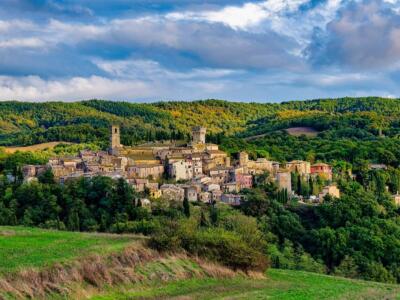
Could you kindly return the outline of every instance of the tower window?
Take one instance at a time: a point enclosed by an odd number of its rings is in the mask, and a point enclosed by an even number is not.
[[[114,133],[118,133],[118,131],[116,127],[114,130]]]

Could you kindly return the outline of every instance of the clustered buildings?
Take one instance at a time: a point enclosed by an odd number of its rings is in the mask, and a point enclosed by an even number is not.
[[[307,178],[311,176],[320,176],[328,181],[332,180],[332,167],[322,163],[312,165],[305,161],[293,161],[284,165],[262,158],[251,160],[246,152],[240,152],[238,156],[234,161],[215,144],[205,143],[206,127],[194,127],[192,131],[192,141],[188,144],[180,147],[175,144],[153,144],[134,147],[123,146],[120,141],[120,127],[113,125],[110,129],[110,144],[109,151],[97,151],[83,150],[76,156],[50,159],[47,165],[27,165],[23,167],[24,180],[29,181],[34,180],[46,170],[50,169],[60,183],[79,177],[107,176],[114,179],[123,178],[139,192],[145,192],[153,199],[162,197],[169,200],[183,200],[208,202],[219,201],[232,205],[238,205],[242,201],[241,190],[253,187],[254,175],[269,173],[269,180],[275,180],[280,189],[286,189],[289,195],[292,194],[291,173],[295,172]],[[329,194],[339,198],[339,190],[333,185],[325,187],[320,197]],[[174,182],[161,184],[163,182]]]

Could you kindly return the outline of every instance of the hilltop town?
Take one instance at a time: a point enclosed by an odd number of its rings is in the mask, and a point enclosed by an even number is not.
[[[282,164],[262,158],[251,160],[246,152],[240,152],[235,159],[231,159],[225,152],[220,150],[218,145],[206,142],[206,127],[193,127],[191,142],[180,147],[174,143],[166,143],[154,144],[131,147],[122,145],[120,141],[120,127],[113,124],[110,128],[110,138],[108,151],[81,150],[77,156],[51,158],[46,165],[25,165],[22,170],[25,182],[34,181],[47,170],[51,170],[56,180],[62,184],[69,180],[81,177],[106,176],[114,179],[123,178],[138,192],[145,193],[149,198],[156,199],[162,197],[168,200],[189,201],[201,201],[206,203],[223,202],[232,205],[239,205],[243,199],[240,193],[243,189],[252,189],[255,176],[265,174],[269,174],[265,180],[276,183],[278,189],[285,192],[286,198],[299,197],[292,189],[292,174],[295,173],[303,179],[307,181],[312,178],[318,178],[327,184],[316,195],[312,195],[306,200],[316,203],[321,202],[327,194],[339,198],[340,193],[336,185],[332,184],[332,167],[324,163],[312,164],[306,161],[297,160]],[[143,199],[146,203],[149,199]]]

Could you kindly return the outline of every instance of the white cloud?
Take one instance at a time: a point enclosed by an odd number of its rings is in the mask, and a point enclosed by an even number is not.
[[[250,2],[246,3],[241,6],[227,6],[218,10],[209,10],[197,12],[193,11],[177,12],[170,13],[166,15],[166,19],[177,20],[205,21],[214,23],[222,23],[236,30],[249,30],[259,25],[264,21],[268,19],[274,19],[279,13],[289,13],[295,11],[303,4],[307,3],[309,0],[269,0],[266,1],[255,3]]]
[[[45,80],[37,76],[16,77],[4,76],[0,76],[0,90],[1,100],[6,100],[15,99],[29,101],[67,100],[66,101],[95,98],[113,99],[121,97],[137,98],[155,96],[153,88],[143,82],[137,81],[114,80],[97,76],[92,76],[87,78],[79,77],[69,78],[71,79]]]
[[[138,60],[132,59],[111,61],[94,59],[93,62],[101,69],[113,76],[123,78],[146,78],[146,80],[153,80],[157,79],[164,80],[171,80],[214,79],[222,78],[228,76],[245,73],[244,71],[238,70],[225,69],[197,68],[182,72],[169,70],[161,66],[158,62],[151,60]]]
[[[0,40],[0,48],[40,48],[44,47],[46,43],[38,38],[32,38],[17,38],[2,40]]]

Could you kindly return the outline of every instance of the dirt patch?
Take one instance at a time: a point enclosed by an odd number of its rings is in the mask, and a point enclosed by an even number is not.
[[[0,236],[14,236],[16,234],[15,231],[11,230],[0,230]]]
[[[73,143],[65,142],[58,141],[56,142],[51,142],[38,144],[29,146],[17,147],[6,147],[5,150],[6,153],[11,153],[9,154],[19,151],[23,152],[32,151],[37,151],[47,149],[52,149],[56,146],[60,144],[71,144]]]
[[[299,136],[304,135],[308,137],[316,137],[319,133],[320,132],[311,127],[291,127],[291,128],[284,129],[287,133],[293,136]]]

